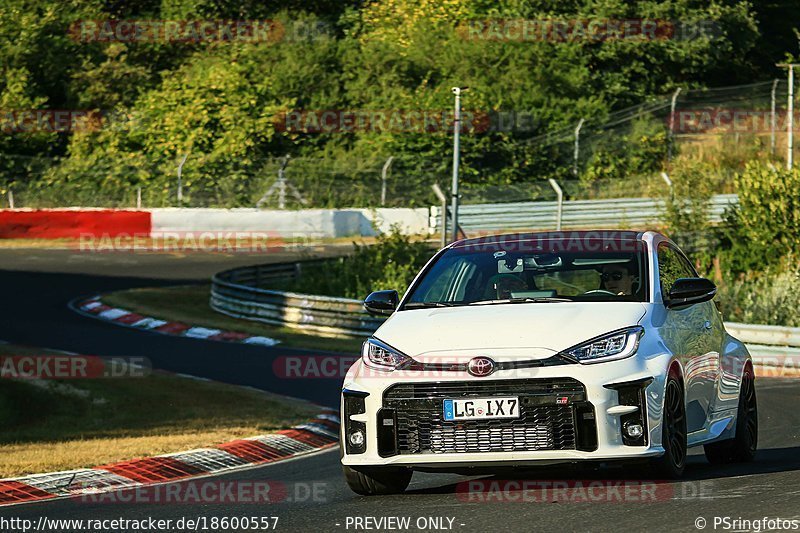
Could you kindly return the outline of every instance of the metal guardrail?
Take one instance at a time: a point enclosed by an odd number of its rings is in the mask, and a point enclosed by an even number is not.
[[[593,227],[611,228],[644,226],[656,222],[663,217],[665,206],[664,200],[647,198],[623,198],[619,199],[563,201],[561,228],[566,229],[589,228]],[[547,201],[545,202],[528,202],[463,205],[459,206],[459,223],[465,231],[520,230],[536,230],[557,228],[558,202]],[[711,222],[720,222],[724,211],[731,205],[739,202],[736,194],[714,195],[709,202],[709,217]],[[442,211],[441,207],[433,206],[431,210],[430,228],[440,228]]]
[[[749,324],[726,322],[725,327],[728,333],[746,344],[754,362],[758,366],[776,369],[779,375],[785,375],[786,372],[795,373],[800,369],[800,328],[767,325]]]
[[[726,322],[725,325],[727,331],[736,338],[748,344],[752,344],[774,346],[783,346],[796,347],[800,348],[800,328],[767,325],[747,324],[730,322]]]
[[[326,260],[321,259],[234,268],[214,275],[212,281],[210,304],[214,310],[230,316],[311,331],[325,335],[361,337],[371,335],[385,319],[371,316],[364,311],[361,300],[305,294],[276,290],[271,287],[294,280],[306,269],[322,266]],[[729,333],[748,345],[755,359],[763,358],[767,360],[778,355],[800,357],[800,328],[726,322],[725,327]]]
[[[214,310],[229,316],[300,329],[331,336],[369,336],[385,319],[371,317],[363,308],[361,300],[294,293],[270,288],[295,279],[306,269],[323,265],[325,260],[311,260],[289,263],[280,263],[236,268],[215,274],[212,278],[210,305]]]

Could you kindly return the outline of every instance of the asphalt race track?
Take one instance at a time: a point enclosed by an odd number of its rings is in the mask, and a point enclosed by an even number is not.
[[[215,272],[241,265],[286,261],[298,258],[298,253],[275,252],[267,254],[233,254],[193,253],[187,254],[83,253],[64,250],[0,250],[0,276],[3,281],[6,304],[0,310],[0,339],[12,343],[65,350],[87,355],[118,356],[143,356],[149,358],[154,368],[190,374],[235,384],[247,385],[336,407],[339,381],[319,379],[310,384],[294,380],[278,379],[273,375],[272,361],[282,355],[308,355],[312,352],[280,347],[272,348],[188,339],[137,331],[83,317],[68,309],[67,305],[73,298],[128,288],[207,282]],[[337,253],[335,248],[321,253]]]
[[[60,500],[0,509],[0,518],[127,519],[157,518],[162,519],[244,517],[278,517],[276,531],[387,531],[398,530],[515,531],[699,531],[766,530],[766,526],[736,524],[733,520],[800,519],[800,379],[759,379],[758,383],[760,419],[760,449],[756,463],[722,467],[710,466],[696,450],[690,460],[685,479],[679,483],[658,483],[656,492],[594,491],[589,498],[576,487],[592,485],[653,484],[635,470],[609,469],[590,471],[554,468],[479,478],[416,473],[408,492],[400,496],[364,498],[351,493],[341,478],[337,449],[272,465],[181,483],[233,483],[244,486],[267,482],[285,496],[276,503],[218,503],[194,500],[177,503],[144,503],[135,497]],[[206,342],[129,330],[79,316],[66,309],[66,302],[77,296],[123,288],[204,281],[214,271],[240,264],[286,259],[286,255],[253,256],[93,254],[30,250],[2,250],[0,260],[6,296],[0,315],[0,340],[99,355],[148,356],[156,368],[193,374],[302,397],[327,405],[336,406],[338,381],[315,380],[309,385],[273,377],[270,362],[279,355],[303,351]],[[526,479],[541,486],[568,486],[555,503],[541,491],[523,493],[516,489]],[[481,480],[493,491],[487,494],[464,493],[467,480]],[[395,519],[410,517],[409,529],[399,528]],[[227,527],[206,530],[246,530]],[[730,520],[715,525],[715,518]]]

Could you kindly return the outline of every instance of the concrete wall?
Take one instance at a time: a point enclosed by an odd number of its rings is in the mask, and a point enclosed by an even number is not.
[[[373,209],[362,209],[356,210],[361,216],[360,234],[364,236],[371,236],[376,234],[372,223],[382,233],[388,232],[392,225],[397,225],[403,233],[417,235],[426,235],[430,233],[429,226],[430,213],[428,208],[377,208]]]
[[[78,239],[85,235],[106,236],[111,237],[149,234],[151,226],[151,215],[148,211],[100,209],[6,209],[0,210],[0,239],[52,239],[67,238]]]
[[[124,235],[145,235],[256,232],[276,237],[290,238],[294,237],[329,238],[356,236],[372,236],[376,234],[373,224],[381,232],[388,231],[395,224],[408,234],[428,234],[428,208],[413,208],[347,209],[263,210],[252,208],[227,209],[179,208],[145,209],[139,211],[71,208],[34,210],[28,209],[0,210],[0,238],[78,238],[88,235],[98,237]]]
[[[394,223],[408,234],[428,234],[429,212],[427,208],[406,208],[352,209],[333,210],[323,209],[285,210],[233,209],[187,209],[169,208],[150,210],[152,214],[152,231],[156,233],[163,232],[247,231],[257,231],[283,237],[302,236],[331,238],[353,236],[374,236],[373,222],[380,232],[387,232]]]
[[[284,237],[303,236],[319,238],[360,235],[361,217],[358,212],[316,209],[300,210],[296,211],[264,210],[244,208],[238,209],[191,209],[168,208],[164,209],[152,209],[152,233],[261,232],[271,235]]]

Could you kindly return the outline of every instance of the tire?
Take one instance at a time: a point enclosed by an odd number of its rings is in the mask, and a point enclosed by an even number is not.
[[[344,475],[350,489],[358,494],[367,496],[374,495],[385,495],[402,493],[409,485],[413,472],[409,468],[395,467],[374,467],[354,469],[343,464]]]
[[[666,479],[680,479],[684,473],[688,449],[687,442],[687,431],[685,402],[682,383],[677,376],[671,372],[666,385],[664,399],[664,408],[662,418],[662,441],[665,451],[664,455],[656,459],[653,464],[656,474]]]
[[[707,460],[712,464],[727,464],[754,461],[758,442],[758,415],[755,382],[752,368],[748,367],[743,375],[739,399],[735,434],[733,438],[705,445],[704,449]]]

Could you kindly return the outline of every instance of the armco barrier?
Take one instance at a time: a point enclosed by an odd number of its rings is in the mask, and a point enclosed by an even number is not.
[[[619,199],[563,201],[562,220],[562,229],[595,228],[616,228],[625,227],[636,228],[649,225],[663,219],[665,204],[663,200],[648,198],[623,198]],[[557,215],[557,202],[552,201],[540,202],[529,202],[463,205],[459,207],[459,224],[467,233],[479,231],[552,229],[556,227]],[[708,214],[710,222],[719,222],[724,212],[729,206],[738,202],[737,194],[725,194],[712,197],[708,205]],[[432,228],[438,228],[441,221],[441,208],[432,207],[430,224]]]
[[[326,335],[363,337],[372,334],[385,319],[371,316],[363,309],[361,300],[294,293],[273,289],[277,285],[297,278],[304,269],[323,267],[325,259],[253,266],[232,269],[213,275],[210,306],[217,311],[231,316],[312,331]],[[800,328],[746,324],[726,322],[725,327],[730,334],[747,344],[755,360],[762,358],[767,361],[779,355],[793,357],[800,362]]]
[[[776,375],[787,375],[800,376],[800,328],[727,322],[725,326],[727,331],[733,336],[746,344],[756,366],[765,367],[780,370]]]
[[[403,232],[411,234],[431,234],[439,230],[441,207],[427,208],[321,209],[289,210],[178,208],[168,208],[141,210],[118,210],[83,208],[30,210],[26,209],[0,210],[0,238],[78,238],[85,235],[99,237],[123,235],[177,234],[197,234],[205,232],[262,232],[274,237],[288,237],[335,238],[354,235],[373,236],[378,231],[385,232],[396,223]],[[663,219],[664,200],[644,198],[618,199],[567,201],[563,203],[562,225],[563,229],[643,227]],[[467,233],[479,231],[552,229],[556,227],[557,202],[522,202],[472,205],[462,205],[459,209],[459,223]],[[716,195],[709,202],[709,217],[712,222],[718,222],[727,207],[737,202],[737,195]]]
[[[796,328],[777,326],[746,324],[730,322],[726,322],[725,325],[728,332],[733,336],[745,343],[762,345],[800,347],[800,328]]]
[[[210,304],[213,309],[230,316],[312,331],[323,335],[340,336],[368,336],[377,329],[383,319],[371,317],[364,309],[360,300],[295,293],[271,289],[279,283],[294,280],[305,268],[323,267],[325,259],[288,263],[261,265],[231,269],[212,276]]]

